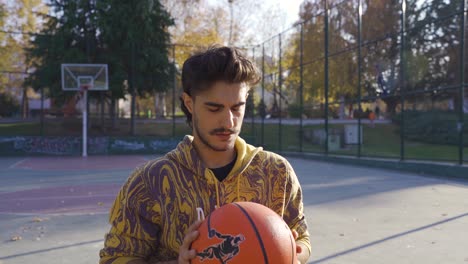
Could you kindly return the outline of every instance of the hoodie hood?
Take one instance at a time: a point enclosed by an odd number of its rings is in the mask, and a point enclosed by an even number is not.
[[[194,173],[195,175],[207,178],[211,178],[211,174],[209,168],[206,167],[201,160],[197,152],[193,146],[193,136],[188,135],[177,145],[176,149],[175,149],[167,154],[168,158],[173,160],[187,169]],[[232,175],[237,175],[242,173],[249,165],[258,152],[263,149],[260,147],[255,147],[246,143],[242,138],[238,137],[237,138],[235,143],[235,147],[237,152],[237,156],[235,164],[233,168],[227,177],[228,179]]]

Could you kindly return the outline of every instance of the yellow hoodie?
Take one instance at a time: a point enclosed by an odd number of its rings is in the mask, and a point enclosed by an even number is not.
[[[309,234],[303,212],[302,191],[294,171],[286,159],[276,154],[249,145],[239,137],[236,142],[237,159],[233,168],[227,177],[220,182],[209,168],[205,167],[192,145],[193,137],[187,135],[175,149],[161,158],[150,161],[135,170],[121,189],[111,209],[110,218],[111,229],[105,238],[105,246],[100,252],[100,263],[127,263],[132,260],[141,259],[156,261],[165,261],[178,259],[178,251],[188,227],[197,220],[197,208],[201,208],[206,215],[224,204],[239,201],[249,201],[263,204],[281,215],[291,229],[295,229],[299,235],[298,241],[310,248]]]

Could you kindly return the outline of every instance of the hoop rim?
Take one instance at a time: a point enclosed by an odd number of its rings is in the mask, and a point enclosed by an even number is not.
[[[86,85],[81,85],[80,88],[81,91],[88,90],[92,89],[92,85],[88,84],[84,84]]]

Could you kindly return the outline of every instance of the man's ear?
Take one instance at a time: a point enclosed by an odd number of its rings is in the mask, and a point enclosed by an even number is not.
[[[192,115],[193,111],[193,100],[191,96],[184,92],[182,95],[182,99],[184,103],[185,106]]]

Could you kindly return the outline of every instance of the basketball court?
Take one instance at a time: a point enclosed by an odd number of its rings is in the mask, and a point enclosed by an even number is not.
[[[304,193],[304,201],[313,248],[311,263],[468,263],[468,181],[421,176],[400,172],[349,166],[292,158],[291,162],[301,181]],[[108,211],[120,187],[134,167],[154,157],[146,156],[93,156],[88,158],[76,157],[58,157],[6,158],[0,159],[0,236],[0,263],[75,263],[98,263],[98,251],[102,248],[104,234],[108,231],[107,217]]]

